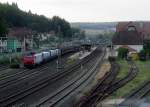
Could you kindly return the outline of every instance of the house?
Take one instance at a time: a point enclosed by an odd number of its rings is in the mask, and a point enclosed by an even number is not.
[[[6,52],[7,48],[7,38],[5,37],[0,37],[0,53],[5,52]]]
[[[10,37],[7,41],[7,48],[8,52],[20,52],[22,47],[21,45],[21,41],[20,43],[17,39],[11,38]]]
[[[134,60],[140,59],[139,58],[138,51],[137,50],[132,48],[127,45],[123,45],[119,47],[122,48],[128,49],[128,57],[130,57]]]
[[[126,46],[131,49],[138,53],[139,52],[143,49],[143,42],[146,40],[150,40],[150,22],[144,22],[140,21],[142,22],[134,21],[136,22],[119,22],[116,27],[116,32],[112,40],[113,45],[115,50],[117,50],[119,47]]]
[[[31,50],[33,49],[33,45],[35,45],[35,46],[39,44],[39,41],[49,40],[50,37],[55,37],[55,33],[56,32],[52,31],[45,33],[37,33],[37,32],[25,27],[12,27],[14,28],[10,28],[8,33],[7,36],[7,38],[6,36],[4,40],[4,38],[0,38],[0,53],[5,51],[10,52],[14,52],[23,50],[26,51]]]
[[[17,27],[9,29],[8,38],[9,38],[11,39],[7,41],[11,43],[10,44],[14,45],[12,46],[8,46],[8,49],[11,50],[15,50],[19,47],[23,50],[28,50],[31,46],[32,48],[32,40],[33,42],[32,37],[34,32],[30,29],[26,28],[17,28]],[[16,49],[13,48],[17,47],[16,48]],[[16,46],[17,45],[19,46]]]

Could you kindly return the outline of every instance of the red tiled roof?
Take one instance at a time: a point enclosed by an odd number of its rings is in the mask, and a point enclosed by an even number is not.
[[[112,41],[114,45],[141,45],[142,43],[142,39],[138,32],[134,31],[129,31],[131,32],[125,31],[123,31],[118,33],[113,37]]]
[[[126,45],[124,45],[120,47],[125,48],[129,50],[129,52],[136,52],[138,51]]]
[[[143,43],[143,40],[149,40],[150,38],[150,20],[149,22],[147,21],[148,22],[144,21],[146,22],[140,21],[133,21],[135,22],[129,21],[131,22],[119,22],[116,27],[116,32],[117,32],[115,36],[113,38],[113,43],[117,45],[139,45]],[[136,30],[134,31],[128,31],[128,27],[129,28],[132,27]]]
[[[117,32],[126,31],[129,26],[134,26],[136,28],[137,32],[142,33],[149,33],[150,35],[150,21],[148,22],[149,21],[145,22],[147,21],[144,22],[140,21],[142,22],[138,21],[140,22],[136,21],[135,22],[133,21],[134,22],[131,21],[129,22],[119,22],[117,26],[116,25],[116,30]]]
[[[9,37],[14,37],[19,39],[22,40],[23,38],[28,36],[29,38],[33,33],[33,31],[29,29],[25,28],[15,28],[17,27],[9,29],[8,36]]]

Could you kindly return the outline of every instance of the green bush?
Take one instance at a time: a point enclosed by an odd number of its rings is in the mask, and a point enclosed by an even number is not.
[[[12,63],[10,66],[10,68],[20,68],[20,65],[17,63]]]
[[[0,58],[0,64],[5,64],[9,65],[10,63],[10,57],[8,56],[4,56]],[[11,63],[21,63],[23,59],[22,58],[21,56],[17,55],[15,56],[11,59]]]
[[[15,56],[13,59],[13,62],[21,63],[23,59],[21,59],[23,58],[19,56]]]
[[[0,64],[9,64],[9,58],[8,57],[4,57],[0,59]]]
[[[143,48],[147,55],[148,53],[150,56],[150,41],[146,40],[148,41],[144,41]]]
[[[146,51],[144,49],[140,51],[139,56],[141,61],[146,61]]]
[[[127,58],[127,55],[129,51],[128,50],[128,49],[120,47],[118,50],[118,57],[122,59]]]

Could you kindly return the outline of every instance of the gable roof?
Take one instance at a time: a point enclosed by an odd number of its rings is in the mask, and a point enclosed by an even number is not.
[[[129,26],[134,26],[136,29],[138,33],[150,34],[150,21],[132,21],[128,22],[119,22],[116,27],[116,31],[119,32],[126,31]]]
[[[19,28],[15,27],[10,29],[9,28],[8,37],[18,38],[16,39],[23,40],[25,36],[26,38],[28,36],[29,39],[33,33],[34,32],[30,29],[24,28]]]
[[[127,31],[124,31],[116,33],[116,36],[115,34],[112,40],[113,44],[116,45],[142,45],[143,41],[142,42],[142,38],[138,32],[134,31],[129,31],[131,32]]]
[[[113,44],[118,45],[141,45],[143,44],[143,40],[150,40],[150,21],[132,21],[128,22],[119,22],[116,26],[116,35],[114,36],[112,42],[113,40]],[[129,29],[131,28],[133,29],[134,27],[134,31],[130,31]]]

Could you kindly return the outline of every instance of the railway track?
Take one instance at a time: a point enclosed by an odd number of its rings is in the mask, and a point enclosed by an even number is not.
[[[150,92],[150,81],[146,81],[148,82],[143,83],[143,85],[141,85],[138,89],[133,92],[120,104],[119,103],[119,107],[131,105],[135,105],[136,102],[140,102],[138,101],[146,97]]]
[[[101,100],[102,101],[103,100],[114,92],[118,89],[120,88],[126,84],[130,81],[135,78],[138,72],[138,68],[137,67],[134,63],[135,62],[128,62],[131,66],[131,67],[128,73],[125,77],[121,79],[116,81],[111,85],[110,86],[106,92],[106,93]]]
[[[140,87],[140,88],[131,94],[128,98],[131,99],[141,99],[145,97],[150,91],[150,81],[149,81],[145,83]]]
[[[133,79],[134,79],[134,78],[137,74],[138,73],[138,69],[134,63],[133,62],[129,62],[130,65],[131,63],[131,69],[129,71],[128,75],[122,79],[118,80],[112,79],[113,80],[109,82],[109,80],[110,72],[103,77],[102,82],[99,83],[96,88],[98,89],[98,91],[96,90],[92,90],[93,94],[90,94],[90,97],[84,101],[79,105],[77,106],[80,107],[95,107],[99,102],[103,100],[110,95],[115,91],[126,84],[127,83]],[[105,81],[108,80],[108,84],[106,81],[107,84],[103,84],[105,85],[103,87],[102,83],[105,79]],[[111,78],[113,78],[112,76]]]
[[[133,62],[129,62],[130,65],[131,63],[131,67],[128,73],[125,77],[121,79],[116,81],[111,85],[110,86],[107,91],[106,94],[102,100],[110,95],[118,89],[125,85],[126,84],[130,81],[135,78],[138,72],[138,68],[137,67]]]
[[[93,88],[89,95],[85,98],[84,99],[86,100],[82,100],[81,98],[81,101],[78,105],[77,103],[77,107],[94,107],[97,103],[100,99],[101,100],[106,92],[106,91],[108,88],[113,82],[114,80],[115,82],[115,79],[118,73],[119,69],[119,68],[118,64],[115,63],[113,64],[112,65],[110,72],[107,73],[96,86],[97,87]]]
[[[39,69],[34,69],[32,70],[34,71],[30,70],[23,75],[20,75],[14,78],[14,81],[9,81],[11,82],[7,81],[4,81],[3,86],[1,83],[0,88],[1,86],[0,94],[0,96],[1,94],[0,99],[3,99],[7,97],[7,96],[11,96],[11,94],[16,93],[16,94],[20,92],[20,91],[24,89],[25,86],[31,85],[32,82],[28,82],[31,81],[37,82],[34,80],[39,80],[34,78],[34,77],[38,76],[41,80],[41,75],[45,75],[43,78],[46,76],[48,76],[53,73],[48,70],[50,68],[45,66],[42,67],[37,68]],[[66,59],[67,58],[64,58],[64,62]],[[55,65],[57,64],[52,64],[54,65]],[[9,79],[10,80],[13,78]],[[49,63],[51,64],[53,63]],[[31,71],[33,72],[30,72]]]
[[[6,73],[4,72],[0,77],[1,77],[0,81],[0,85],[2,85],[9,82],[16,80],[16,78],[20,77],[18,76],[22,77],[30,73],[37,72],[37,71],[42,69],[50,65],[51,64],[53,64],[51,62],[55,63],[54,62],[56,61],[56,58],[51,61],[34,69],[28,69],[24,68],[17,70],[16,70],[12,72],[13,71]],[[65,54],[61,55],[64,57],[62,60],[67,56],[69,56]],[[69,52],[69,55],[73,53],[72,51],[70,54]]]
[[[46,106],[53,107],[55,106],[67,96],[73,92],[85,82],[92,74],[99,62],[100,61],[96,62],[95,63],[96,58],[99,58],[97,57],[95,58],[93,58],[95,59],[91,61],[87,67],[87,69],[85,70],[79,75],[75,78],[68,82],[64,86],[59,88],[56,92],[42,99],[41,100],[39,103],[34,105],[35,106],[41,106],[45,107]]]
[[[5,89],[11,86],[12,85],[19,83],[17,82],[20,81],[18,82],[25,80],[26,78],[30,78],[34,76],[39,75],[44,72],[40,72],[49,68],[48,66],[51,65],[56,65],[52,63],[55,63],[56,60],[54,60],[50,62],[39,67],[35,69],[30,70],[28,69],[23,69],[23,71],[20,70],[11,75],[8,76],[4,78],[1,78],[0,82],[0,86],[1,90],[4,89]],[[62,60],[62,62],[64,62],[68,56],[67,54]]]
[[[3,88],[10,85],[9,84],[13,84],[13,83],[16,83],[18,81],[18,79],[16,79],[17,77],[24,77],[26,75],[30,74],[30,73],[32,74],[33,73],[45,67],[43,66],[37,69],[33,69],[33,70],[27,70],[27,69],[25,69],[23,71],[17,71],[17,72],[11,75],[9,75],[5,77],[0,80],[0,88]],[[46,67],[46,66],[45,66]]]
[[[125,85],[126,84],[130,81],[135,78],[138,72],[138,69],[136,65],[132,62],[128,62],[131,66],[131,67],[128,73],[124,78],[117,80],[110,85],[106,91],[105,94],[102,95],[104,95],[101,100],[98,101],[97,104],[101,101],[108,97],[109,96],[118,89]]]
[[[16,78],[21,77],[22,77],[29,74],[29,73],[33,73],[38,71],[48,66],[56,61],[56,59],[53,59],[53,60],[49,62],[34,69],[27,69],[25,68],[17,70],[16,72],[12,72],[10,75],[10,73],[6,74],[8,73],[4,74],[5,76],[4,77],[0,79],[0,86],[4,84],[6,84],[14,80],[16,80]]]
[[[15,80],[15,79],[19,77],[16,76],[21,76],[22,77],[27,74],[34,72],[38,72],[37,71],[46,67],[50,65],[51,65],[51,64],[56,62],[57,58],[55,58],[45,64],[43,65],[38,66],[37,68],[31,69],[22,68],[18,70],[11,71],[11,73],[4,73],[5,76],[3,77],[1,77],[0,81],[0,85],[4,84],[3,83],[3,82],[7,82]],[[66,59],[67,57],[73,54],[74,53],[71,53],[62,55],[63,56],[61,60],[62,62],[63,63]],[[62,66],[64,66],[63,64]]]
[[[33,86],[32,84],[32,87],[30,87],[23,91],[16,94],[15,92],[15,94],[8,97],[4,98],[0,100],[1,103],[0,104],[3,106],[8,105],[26,96],[44,87],[47,85],[48,85],[49,81],[53,81],[57,80],[58,76],[60,78],[66,75],[68,75],[66,74],[70,72],[60,72],[56,74],[55,72],[55,75],[51,75],[51,78],[50,76],[44,79],[37,82],[36,80],[36,82]],[[74,66],[78,68],[79,66],[79,64],[76,64],[78,65]],[[90,59],[86,59],[84,62],[84,63],[88,60]],[[70,67],[69,71],[71,72],[72,71]]]
[[[0,71],[2,71],[8,69],[9,67],[4,65],[0,65]]]

